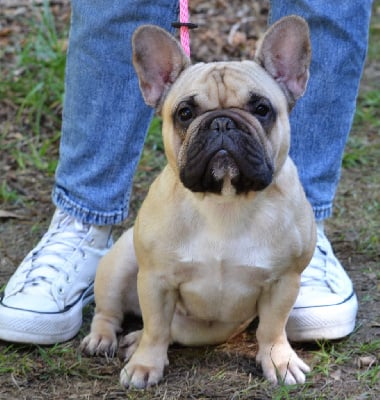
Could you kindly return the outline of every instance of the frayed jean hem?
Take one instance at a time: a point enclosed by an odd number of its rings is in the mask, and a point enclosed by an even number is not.
[[[94,211],[84,206],[79,204],[73,200],[59,187],[55,186],[52,193],[52,199],[55,206],[74,218],[84,223],[101,226],[109,225],[110,226],[123,222],[128,216],[128,209],[122,209],[109,212],[104,212]]]

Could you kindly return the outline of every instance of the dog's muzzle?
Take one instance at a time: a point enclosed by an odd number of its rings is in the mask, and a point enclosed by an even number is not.
[[[237,194],[263,190],[272,182],[274,170],[273,161],[259,138],[258,128],[249,125],[243,117],[234,112],[213,112],[201,122],[198,131],[193,134],[186,146],[180,170],[180,178],[185,187],[195,192],[208,192],[220,194],[225,184],[231,184]]]

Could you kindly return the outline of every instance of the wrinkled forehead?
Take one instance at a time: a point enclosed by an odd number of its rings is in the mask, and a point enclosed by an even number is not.
[[[212,109],[219,108],[240,107],[243,101],[248,101],[253,94],[266,97],[273,105],[279,107],[281,102],[287,103],[285,97],[281,89],[265,70],[253,61],[243,61],[241,62],[218,62],[206,64],[201,63],[191,66],[182,73],[173,86],[170,95],[170,101],[174,103],[179,102],[184,98],[192,97],[200,105]]]

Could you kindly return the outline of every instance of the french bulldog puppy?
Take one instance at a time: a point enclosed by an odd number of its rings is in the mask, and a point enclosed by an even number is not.
[[[121,372],[121,383],[126,387],[144,388],[156,384],[161,380],[168,361],[167,353],[170,343],[175,342],[190,346],[219,344],[244,330],[254,318],[259,317],[257,336],[259,348],[257,358],[267,379],[275,384],[279,379],[287,384],[303,383],[309,368],[297,355],[288,342],[285,330],[287,319],[298,294],[300,275],[311,259],[315,246],[315,227],[313,213],[299,181],[296,168],[288,154],[290,138],[289,113],[297,99],[304,93],[308,79],[311,53],[307,22],[299,17],[289,15],[271,26],[262,39],[254,61],[201,63],[192,65],[176,40],[159,27],[148,25],[138,28],[133,37],[133,55],[143,97],[162,116],[164,145],[168,163],[151,186],[133,227],[122,235],[108,254],[100,262],[95,283],[96,311],[89,334],[83,341],[81,347],[88,354],[114,354],[119,346],[124,347],[127,363]],[[142,315],[144,329],[127,335],[117,344],[123,318],[128,311]]]

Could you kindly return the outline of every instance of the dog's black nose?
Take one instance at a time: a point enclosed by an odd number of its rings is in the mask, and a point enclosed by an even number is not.
[[[230,130],[232,130],[236,128],[235,122],[230,118],[226,117],[217,117],[211,121],[210,128],[211,130],[216,131],[220,133],[226,132]]]

